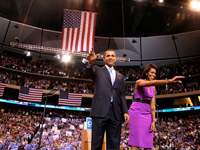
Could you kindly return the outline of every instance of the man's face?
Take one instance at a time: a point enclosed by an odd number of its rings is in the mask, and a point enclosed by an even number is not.
[[[104,54],[104,59],[103,59],[106,65],[110,67],[114,66],[114,65],[116,61],[116,53],[113,51],[106,51],[105,56]]]

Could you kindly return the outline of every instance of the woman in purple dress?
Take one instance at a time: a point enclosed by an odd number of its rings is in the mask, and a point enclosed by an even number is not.
[[[129,140],[128,144],[130,145],[132,150],[138,150],[139,148],[140,147],[146,149],[152,149],[153,147],[153,132],[155,128],[155,90],[156,92],[155,86],[163,84],[174,83],[181,83],[180,79],[185,77],[181,76],[177,76],[171,79],[167,80],[154,80],[156,76],[157,69],[158,69],[156,65],[155,65],[151,63],[145,67],[140,79],[136,81],[135,90],[135,96],[133,100],[133,102],[129,109],[129,114],[130,118],[129,123]]]

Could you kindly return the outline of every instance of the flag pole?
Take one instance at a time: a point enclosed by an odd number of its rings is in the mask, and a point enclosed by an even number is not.
[[[46,106],[48,97],[46,94],[45,100],[45,104],[43,113],[42,118],[42,123],[40,131],[40,135],[39,139],[38,150],[40,150],[41,140],[43,132],[43,127],[45,114],[46,112]]]
[[[43,131],[44,120],[46,112],[46,107],[49,96],[50,97],[54,96],[57,92],[57,91],[61,90],[60,89],[55,91],[54,90],[50,90],[46,95],[42,96],[45,98],[45,103],[42,117],[42,126],[40,128],[40,134],[38,146],[37,150],[40,150],[41,142]],[[54,91],[54,93],[50,95],[47,95],[50,94],[52,91]]]

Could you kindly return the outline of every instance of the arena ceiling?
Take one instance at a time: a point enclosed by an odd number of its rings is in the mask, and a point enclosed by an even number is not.
[[[190,0],[166,0],[162,3],[159,3],[158,0],[1,0],[0,11],[0,16],[12,20],[45,29],[60,31],[62,30],[63,16],[63,9],[70,9],[97,12],[98,14],[96,28],[96,32],[95,36],[112,37],[140,37],[160,35],[173,34],[191,31],[198,30],[200,29],[200,12],[193,11],[189,8],[189,4]],[[123,17],[124,19],[124,28],[123,25]]]

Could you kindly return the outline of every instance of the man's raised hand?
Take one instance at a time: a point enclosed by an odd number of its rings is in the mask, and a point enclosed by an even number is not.
[[[96,55],[94,50],[93,47],[90,53],[89,52],[87,59],[89,60],[89,64],[92,64],[99,56],[99,54]]]

